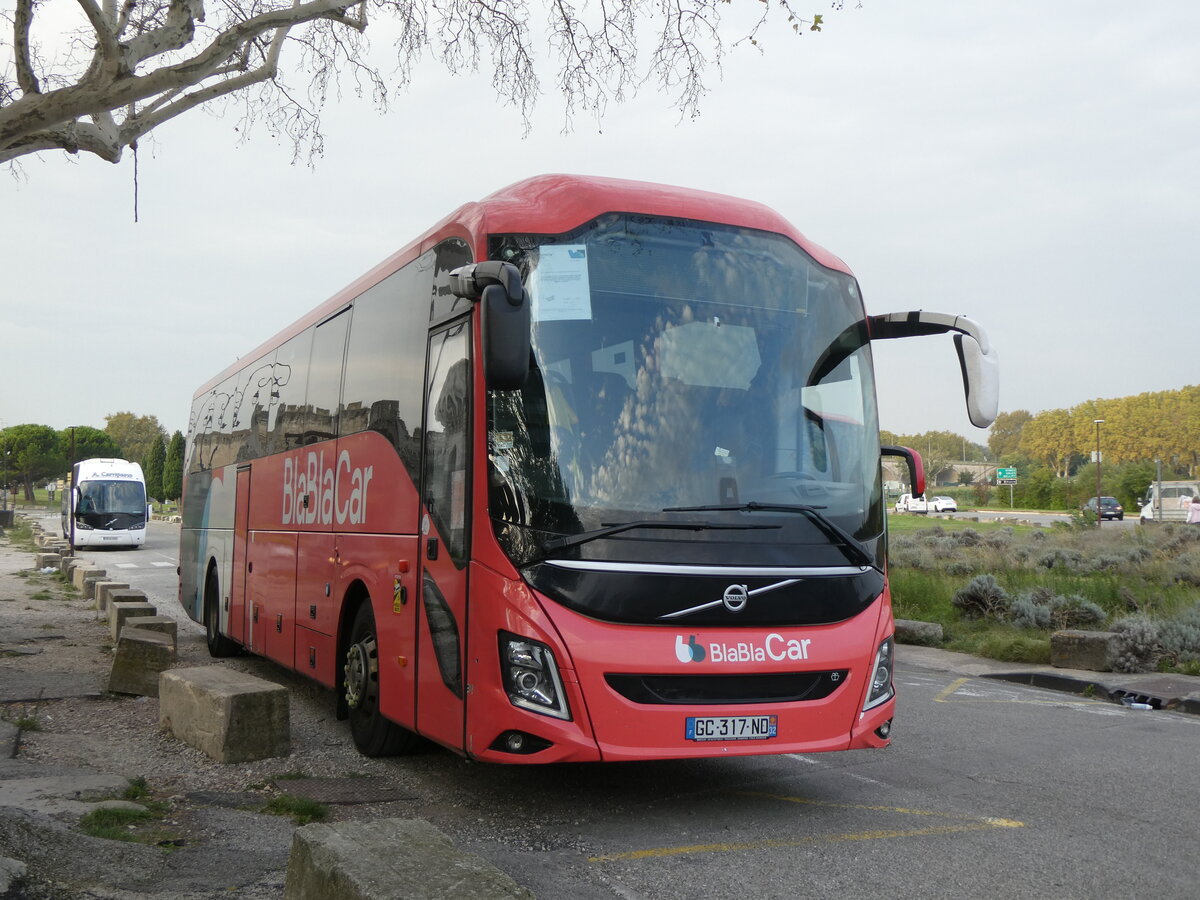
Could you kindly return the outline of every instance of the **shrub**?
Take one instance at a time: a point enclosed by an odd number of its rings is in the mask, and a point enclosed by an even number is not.
[[[1188,662],[1200,660],[1200,604],[1186,611],[1178,617],[1161,624],[1159,630],[1159,644],[1163,653],[1177,662]]]
[[[1012,601],[1008,615],[1009,620],[1015,627],[1034,629],[1048,629],[1051,624],[1051,615],[1049,606],[1038,602],[1031,597],[1029,593],[1024,593]]]
[[[951,536],[953,540],[957,545],[965,547],[977,546],[982,540],[980,533],[973,529],[968,528],[957,531]]]
[[[973,579],[966,586],[955,593],[952,603],[967,618],[1001,618],[1007,610],[1009,600],[1007,594],[992,575],[984,574]]]
[[[1053,626],[1057,630],[1088,627],[1102,625],[1108,617],[1104,610],[1096,604],[1077,595],[1073,595],[1065,597],[1058,596],[1049,602],[1049,609]]]
[[[1124,618],[1114,623],[1111,629],[1118,634],[1118,639],[1114,643],[1110,663],[1114,671],[1129,673],[1149,671],[1153,666],[1158,649],[1159,629],[1157,624],[1144,616],[1137,615]]]

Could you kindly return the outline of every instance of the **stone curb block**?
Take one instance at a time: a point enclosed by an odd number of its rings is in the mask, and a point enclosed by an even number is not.
[[[943,643],[944,635],[942,624],[937,623],[899,619],[895,619],[895,637],[896,641],[903,644],[938,647]]]
[[[170,636],[154,631],[127,626],[122,630],[115,653],[109,679],[108,690],[117,693],[156,697],[159,695],[160,675],[176,662],[176,652],[174,640]]]
[[[442,832],[422,819],[380,819],[367,822],[320,823],[300,827],[294,833],[284,892],[284,900],[505,900],[533,900],[534,895],[484,859],[458,850]]]
[[[106,570],[97,567],[81,565],[73,568],[71,572],[72,584],[81,591],[85,589],[85,581],[88,577],[99,578],[107,575]]]
[[[159,694],[159,724],[161,729],[218,761],[226,763],[243,762],[287,755],[290,751],[289,693],[283,686],[218,666],[203,666],[165,671],[160,677]]]
[[[1052,633],[1050,641],[1050,663],[1053,667],[1103,672],[1111,671],[1111,658],[1119,636],[1113,632],[1107,632],[1076,630],[1063,630]]]
[[[178,622],[169,616],[155,615],[153,616],[133,616],[126,619],[123,627],[122,634],[127,630],[133,628],[157,633],[167,636],[170,640],[173,648],[177,648],[177,642]]]
[[[131,589],[128,583],[109,581],[100,581],[95,586],[95,605],[100,618],[107,618],[107,612],[110,601],[111,594],[116,591]]]
[[[132,600],[130,601],[114,600],[109,607],[110,636],[114,642],[119,641],[122,629],[126,620],[131,617],[138,616],[157,616],[157,610],[150,602]],[[118,592],[118,594],[130,593],[132,592]]]

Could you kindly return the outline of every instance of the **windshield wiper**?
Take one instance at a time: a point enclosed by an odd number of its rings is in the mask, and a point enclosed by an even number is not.
[[[874,560],[865,545],[819,511],[828,507],[797,504],[764,504],[753,500],[743,504],[716,505],[665,508],[663,512],[750,511],[783,512],[795,512],[805,515],[822,531],[829,537],[843,546],[851,560],[865,566],[875,567]]]
[[[723,524],[704,522],[667,522],[651,520],[641,520],[626,523],[607,525],[602,528],[577,534],[552,539],[543,544],[546,551],[555,551],[579,545],[634,529],[651,528],[670,530],[702,531],[707,530],[752,530],[777,529],[781,526],[768,525]]]

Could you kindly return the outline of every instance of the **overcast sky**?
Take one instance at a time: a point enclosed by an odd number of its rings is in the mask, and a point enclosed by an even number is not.
[[[326,154],[314,169],[290,165],[290,148],[261,133],[239,144],[235,121],[195,111],[144,140],[139,163],[139,223],[133,223],[133,156],[118,165],[48,153],[22,160],[22,177],[0,179],[0,424],[102,425],[108,412],[156,415],[167,431],[186,430],[190,398],[199,385],[459,206],[534,173],[575,172],[677,184],[764,201],[850,265],[862,286],[869,314],[916,308],[968,315],[983,324],[1001,356],[1001,411],[1068,407],[1089,399],[1177,388],[1200,381],[1200,317],[1195,270],[1200,242],[1200,2],[1176,0],[1134,5],[1108,0],[866,0],[860,10],[849,0],[819,35],[775,36],[731,55],[698,120],[681,123],[655,90],[611,110],[600,129],[585,119],[563,136],[561,106],[547,94],[526,140],[514,115],[494,102],[485,77],[450,79],[429,66],[386,117],[351,97],[326,113]],[[901,433],[944,428],[986,442],[967,419],[951,339],[945,336],[876,345],[881,427]]]

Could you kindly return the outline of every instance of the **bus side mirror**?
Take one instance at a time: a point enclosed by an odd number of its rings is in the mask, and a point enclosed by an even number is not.
[[[955,342],[960,364],[968,412],[972,424],[981,428],[989,427],[997,415],[999,398],[998,359],[983,330],[978,324],[964,317],[921,310],[913,310],[869,317],[870,340],[890,339],[955,332]]]
[[[520,299],[514,303],[505,288],[499,285],[492,285],[485,288],[481,299],[485,380],[488,388],[496,390],[517,390],[523,386],[529,374],[531,318],[529,296],[522,290]]]
[[[902,458],[906,461],[909,474],[909,482],[911,486],[911,492],[913,496],[923,496],[926,490],[925,473],[922,459],[918,452],[910,448],[896,445],[882,445],[881,450],[881,456],[894,456]]]
[[[974,336],[967,334],[955,334],[954,339],[961,369],[969,419],[976,427],[985,428],[992,424],[998,412],[998,362],[995,352],[986,351]]]
[[[512,264],[491,260],[459,267],[450,273],[450,288],[456,296],[479,301],[481,305],[485,380],[488,388],[498,390],[513,390],[521,388],[528,377],[531,340],[531,300],[523,287],[519,272]]]

